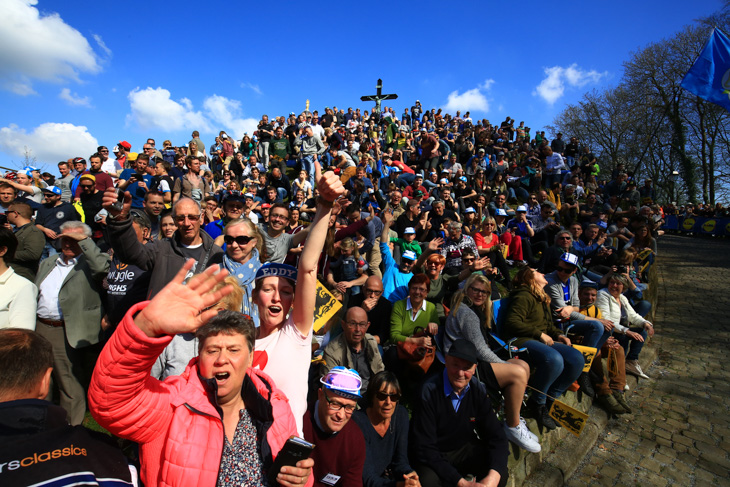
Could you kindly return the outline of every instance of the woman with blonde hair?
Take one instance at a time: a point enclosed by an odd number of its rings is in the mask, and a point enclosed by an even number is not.
[[[524,267],[515,276],[513,282],[515,288],[511,293],[505,311],[504,327],[502,339],[518,338],[513,344],[527,349],[526,360],[535,370],[530,379],[529,384],[535,390],[528,401],[525,416],[533,417],[543,426],[551,430],[558,426],[548,412],[553,401],[562,395],[581,373],[585,362],[582,354],[571,346],[571,341],[553,322],[549,296],[544,291],[547,281],[544,275],[528,267]]]
[[[222,267],[227,270],[231,276],[235,277],[243,292],[243,299],[238,311],[250,316],[254,322],[255,326],[259,326],[258,308],[253,305],[253,293],[255,286],[255,276],[262,264],[264,250],[263,239],[254,223],[246,217],[230,221],[223,230],[223,235],[216,240],[218,242],[222,240],[219,245],[225,244],[225,253],[223,260]]]
[[[463,288],[454,295],[450,313],[446,320],[444,339],[444,353],[448,352],[453,342],[463,338],[474,344],[477,351],[478,362],[477,369],[481,380],[490,390],[503,390],[505,399],[505,422],[504,427],[507,437],[522,448],[531,452],[539,452],[541,448],[536,436],[530,432],[520,414],[520,410],[530,372],[527,363],[517,358],[503,360],[490,349],[492,326],[492,307],[490,282],[484,275],[472,274],[466,281]]]

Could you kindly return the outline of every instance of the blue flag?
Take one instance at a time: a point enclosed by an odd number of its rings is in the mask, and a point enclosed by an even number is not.
[[[682,87],[707,101],[717,104],[730,111],[730,39],[718,29],[715,28],[703,49],[693,65],[685,76],[681,84]]]

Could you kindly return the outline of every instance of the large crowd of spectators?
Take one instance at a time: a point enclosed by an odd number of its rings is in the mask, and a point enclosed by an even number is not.
[[[534,418],[540,436],[560,425],[549,413],[551,404],[568,390],[580,390],[611,414],[632,414],[624,395],[627,373],[647,378],[638,361],[644,341],[654,333],[645,296],[663,217],[650,179],[639,181],[620,164],[604,175],[590,147],[559,133],[552,140],[509,117],[497,124],[416,104],[399,114],[387,106],[382,113],[335,108],[271,118],[263,115],[255,132],[236,136],[223,131],[206,144],[195,130],[186,144],[148,139],[138,154],[127,141],[58,163],[58,175],[29,166],[0,178],[0,329],[0,363],[23,359],[31,349],[45,356],[26,373],[13,369],[21,382],[0,382],[0,409],[13,412],[3,420],[8,436],[29,441],[70,433],[59,414],[74,428],[90,413],[106,430],[139,446],[138,467],[143,485],[314,485],[371,486],[506,485],[508,441],[530,452],[540,452],[540,439],[523,418]],[[313,329],[319,280],[343,306],[322,328]],[[123,486],[138,474],[136,468],[107,471],[89,458],[88,475],[116,475]],[[596,358],[589,373],[574,343],[596,348],[609,365]],[[48,469],[48,475],[67,476],[70,468]],[[15,453],[0,446],[0,465]],[[36,422],[29,436],[24,421]]]

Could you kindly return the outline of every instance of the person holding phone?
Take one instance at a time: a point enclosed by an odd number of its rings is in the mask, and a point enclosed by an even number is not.
[[[139,443],[141,447],[141,477],[145,485],[196,486],[231,485],[265,485],[266,476],[273,475],[280,486],[312,485],[311,470],[314,462],[307,458],[292,466],[283,466],[278,474],[270,471],[277,456],[290,436],[296,435],[296,423],[286,397],[268,375],[251,367],[256,330],[250,317],[231,311],[218,311],[212,306],[232,291],[231,285],[212,291],[229,274],[215,265],[183,284],[195,261],[189,259],[173,279],[151,301],[137,304],[127,313],[100,356],[89,389],[90,410],[97,421],[113,434]],[[157,357],[176,334],[195,332],[199,341],[198,356],[191,361],[183,374],[160,381],[150,376],[150,371]]]

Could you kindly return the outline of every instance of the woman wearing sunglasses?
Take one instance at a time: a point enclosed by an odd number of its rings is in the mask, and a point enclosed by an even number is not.
[[[500,347],[490,336],[492,329],[492,315],[491,284],[487,277],[473,273],[466,281],[463,289],[454,295],[451,302],[452,306],[449,316],[446,320],[444,338],[444,353],[448,352],[452,343],[459,339],[466,339],[475,345],[478,359],[478,370],[480,379],[489,389],[502,391],[504,396],[505,421],[504,428],[508,439],[525,450],[536,453],[542,451],[536,436],[530,432],[525,422],[519,415],[530,372],[529,367],[525,361],[515,358],[504,361],[490,349]],[[490,341],[494,344],[490,348]]]
[[[354,412],[353,419],[361,429],[366,443],[366,458],[363,473],[363,483],[364,487],[403,485],[410,487],[420,487],[418,476],[408,463],[408,441],[409,419],[408,410],[398,403],[401,396],[401,387],[396,377],[391,371],[381,371],[370,380],[366,395],[367,409]]]
[[[225,254],[223,258],[223,266],[231,275],[237,279],[244,292],[241,313],[251,316],[257,328],[259,325],[258,307],[253,304],[253,293],[255,286],[254,282],[256,274],[262,264],[264,248],[263,241],[256,227],[250,219],[240,218],[229,222],[224,229],[223,238],[225,245]]]

